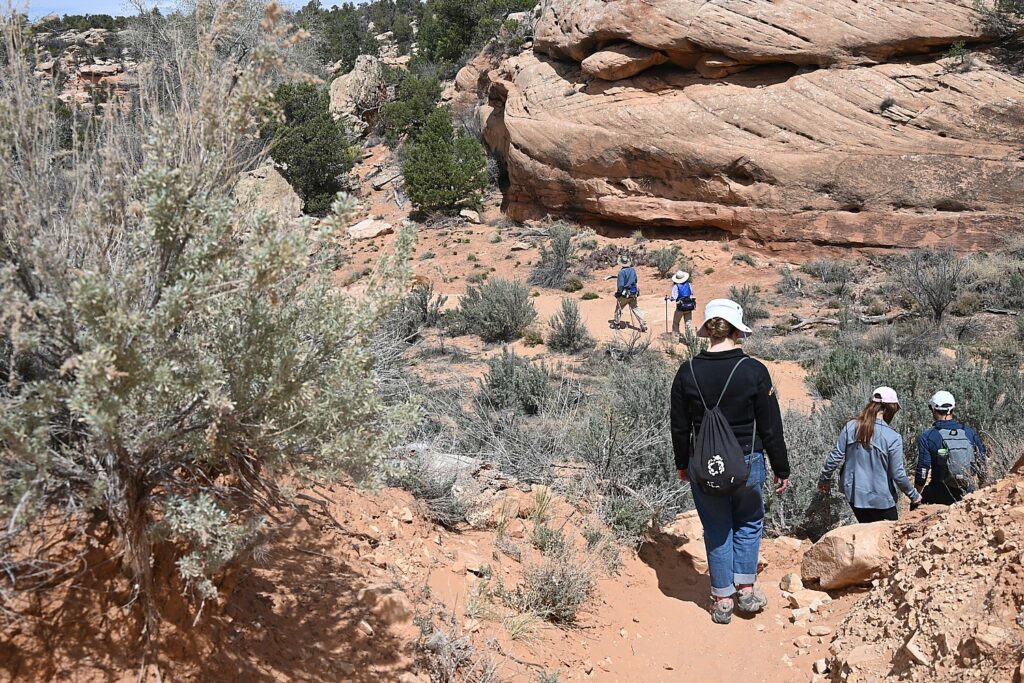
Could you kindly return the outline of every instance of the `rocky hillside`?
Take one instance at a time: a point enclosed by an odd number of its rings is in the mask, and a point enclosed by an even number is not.
[[[1024,81],[1001,68],[984,47],[992,40],[972,0],[889,1],[838,0],[822,3],[671,0],[645,1],[552,0],[542,9],[533,50],[510,59],[488,74],[490,102],[483,113],[489,145],[506,159],[509,175],[508,204],[514,217],[557,211],[627,224],[714,228],[763,241],[888,247],[943,244],[975,249],[992,244],[998,236],[1024,228],[1019,192],[1024,185]]]

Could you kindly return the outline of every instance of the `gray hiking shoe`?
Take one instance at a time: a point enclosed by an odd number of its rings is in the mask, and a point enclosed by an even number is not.
[[[767,606],[768,600],[764,592],[755,586],[755,587],[744,589],[739,592],[738,603],[738,609],[744,613],[753,614],[761,612]]]
[[[711,610],[712,619],[714,623],[722,624],[726,624],[730,623],[734,608],[734,600],[731,598],[716,600],[714,598]]]

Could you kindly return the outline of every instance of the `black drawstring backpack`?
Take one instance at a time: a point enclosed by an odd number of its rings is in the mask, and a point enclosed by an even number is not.
[[[717,496],[728,496],[746,484],[750,471],[750,465],[732,429],[719,407],[738,368],[746,358],[741,358],[735,365],[726,382],[718,402],[713,408],[709,408],[702,393],[693,368],[694,362],[690,361],[690,369],[705,412],[700,428],[695,437],[690,474],[691,482],[696,483],[705,494]]]

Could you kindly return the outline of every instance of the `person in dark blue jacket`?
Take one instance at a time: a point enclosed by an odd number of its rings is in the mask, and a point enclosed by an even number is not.
[[[646,320],[642,312],[638,307],[638,299],[639,293],[637,272],[632,266],[631,260],[624,255],[619,257],[618,261],[620,268],[617,278],[617,286],[615,294],[616,306],[612,328],[622,328],[621,318],[623,309],[628,306],[639,323],[641,332],[647,332]]]
[[[692,330],[692,316],[696,306],[696,301],[690,281],[690,274],[685,271],[677,271],[672,278],[673,283],[672,293],[666,300],[676,302],[676,309],[673,316],[672,331],[675,339],[681,342],[685,340],[680,332],[680,322],[685,320],[685,328],[689,334]]]
[[[949,505],[957,502],[984,482],[986,452],[985,447],[977,432],[956,420],[953,413],[956,405],[954,396],[949,391],[938,391],[929,402],[934,421],[932,428],[921,434],[918,441],[918,463],[915,474],[915,486],[923,494],[923,503]]]

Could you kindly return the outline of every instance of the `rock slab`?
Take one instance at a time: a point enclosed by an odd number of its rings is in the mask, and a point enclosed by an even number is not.
[[[894,522],[877,522],[870,524],[854,524],[838,528],[825,535],[807,551],[802,562],[801,574],[804,579],[817,580],[823,589],[830,590],[868,584],[874,579],[888,571],[895,554],[893,547]]]

